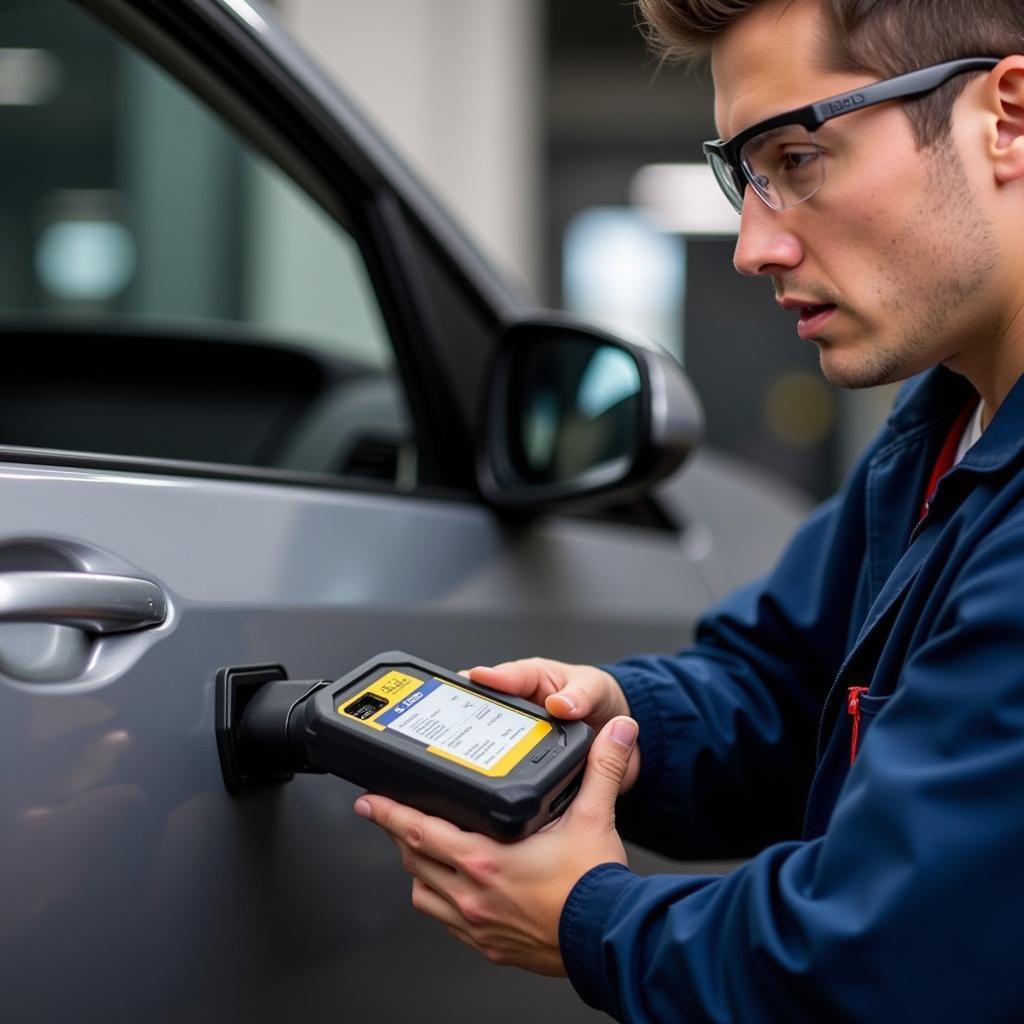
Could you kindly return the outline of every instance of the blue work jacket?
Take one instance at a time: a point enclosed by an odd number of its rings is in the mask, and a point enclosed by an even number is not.
[[[966,380],[939,366],[904,387],[885,426],[839,494],[809,517],[769,577],[734,594],[701,621],[694,645],[675,656],[641,656],[608,667],[621,682],[640,728],[641,774],[632,792],[618,803],[618,824],[624,836],[675,858],[753,856],[728,876],[636,875],[621,865],[601,865],[574,886],[560,920],[560,943],[569,978],[586,1002],[626,1022],[899,1022],[1024,1022],[1024,966],[1019,961],[1024,922],[1024,378],[1016,384],[976,446],[942,478],[925,520],[918,522],[929,476],[954,420],[974,394]],[[850,766],[854,711],[859,729],[859,750]]]

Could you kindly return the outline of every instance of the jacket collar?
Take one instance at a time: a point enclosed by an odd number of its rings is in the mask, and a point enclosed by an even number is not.
[[[943,366],[938,366],[912,379],[901,390],[895,402],[887,425],[897,436],[920,427],[931,426],[936,434],[944,439],[964,405],[977,395],[968,380]],[[998,471],[1024,457],[1024,376],[1015,384],[979,440],[967,453],[956,469],[987,473]]]

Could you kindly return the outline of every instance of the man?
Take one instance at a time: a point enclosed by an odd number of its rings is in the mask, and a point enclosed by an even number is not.
[[[530,697],[563,718],[585,718],[599,728],[580,795],[560,821],[519,844],[503,846],[373,795],[356,807],[390,832],[413,878],[413,904],[492,960],[568,977],[588,1003],[628,1021],[1024,1021],[1024,972],[1016,962],[1024,887],[1024,381],[1024,4],[1004,0],[642,0],[644,12],[676,54],[711,53],[720,141],[706,147],[714,171],[742,217],[734,264],[741,273],[769,277],[781,307],[798,311],[800,337],[817,344],[825,377],[842,386],[863,387],[910,378],[884,428],[838,495],[811,516],[769,577],[731,597],[700,623],[695,645],[674,657],[637,657],[603,669],[535,659],[472,672],[475,680]],[[617,827],[628,837],[677,857],[754,855],[728,877],[636,876],[629,871]]]

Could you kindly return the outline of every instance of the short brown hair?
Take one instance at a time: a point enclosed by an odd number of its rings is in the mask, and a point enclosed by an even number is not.
[[[821,56],[828,70],[864,72],[886,78],[929,65],[964,57],[986,56],[1001,57],[1024,52],[1024,3],[1017,0],[886,0],[818,0],[831,27],[829,51]],[[690,61],[706,57],[716,37],[740,18],[770,0],[637,0],[653,46],[665,59]],[[952,106],[969,79],[960,75],[935,92],[906,104],[905,108],[920,147],[926,147],[949,135]]]

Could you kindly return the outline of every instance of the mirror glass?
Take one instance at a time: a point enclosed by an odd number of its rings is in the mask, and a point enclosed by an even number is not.
[[[639,367],[631,354],[616,346],[577,337],[563,337],[535,343],[515,358],[510,405],[514,466],[524,480],[536,483],[566,483],[596,472],[613,476],[626,471],[635,454],[639,430],[641,379]]]

